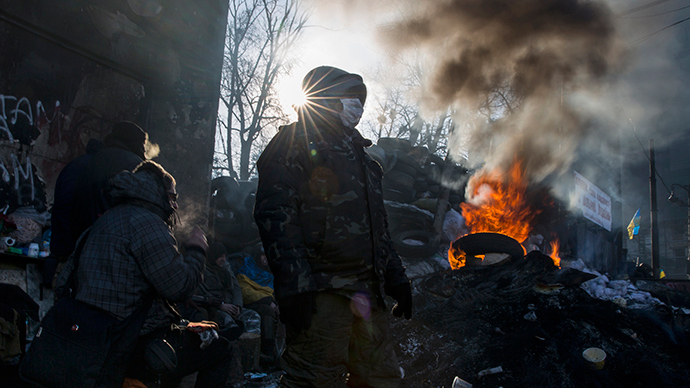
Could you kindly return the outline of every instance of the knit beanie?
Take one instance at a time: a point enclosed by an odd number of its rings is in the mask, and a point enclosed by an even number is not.
[[[110,133],[106,137],[104,141],[105,145],[108,146],[116,145],[118,143],[137,155],[143,160],[147,159],[146,156],[146,144],[148,140],[148,134],[139,126],[132,122],[124,121],[115,124]]]
[[[215,260],[221,256],[226,255],[227,252],[225,247],[222,243],[218,242],[213,242],[209,247],[208,253],[207,258],[208,256],[208,261],[215,265]]]

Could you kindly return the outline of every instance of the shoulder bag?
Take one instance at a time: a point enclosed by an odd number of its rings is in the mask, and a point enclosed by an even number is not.
[[[121,387],[127,363],[139,337],[139,333],[152,302],[152,297],[146,297],[141,305],[126,319],[120,320],[107,312],[75,299],[73,295],[65,295],[46,314],[19,368],[20,377],[32,386],[47,388],[70,388]],[[69,280],[73,294],[76,289],[76,276],[79,257],[88,233],[88,229],[82,237],[74,253],[74,267]]]

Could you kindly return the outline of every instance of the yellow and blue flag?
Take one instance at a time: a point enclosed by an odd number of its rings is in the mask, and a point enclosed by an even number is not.
[[[640,226],[640,221],[641,217],[640,214],[640,210],[639,207],[629,224],[627,228],[629,239],[633,239],[634,236],[638,234]]]

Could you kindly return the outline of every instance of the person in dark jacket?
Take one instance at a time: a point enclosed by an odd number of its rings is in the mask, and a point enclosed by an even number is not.
[[[75,275],[78,284],[73,294],[76,299],[105,311],[121,320],[130,316],[151,297],[153,300],[140,330],[138,344],[129,364],[131,370],[128,376],[149,382],[161,379],[163,387],[175,387],[184,376],[198,371],[195,386],[199,388],[224,387],[228,377],[232,356],[227,340],[220,338],[206,343],[196,331],[206,331],[207,325],[182,321],[171,303],[184,301],[192,295],[201,283],[208,247],[204,233],[197,226],[184,244],[185,254],[179,251],[173,233],[177,209],[177,197],[175,179],[154,161],[144,161],[133,172],[123,171],[111,179],[107,193],[114,206],[98,219],[83,238],[85,239]],[[165,339],[175,351],[177,358],[177,366],[160,376],[152,374],[145,359],[146,346],[156,339]],[[74,255],[71,255],[57,281],[56,294],[63,295],[74,267]]]
[[[74,249],[76,241],[71,230],[71,218],[74,194],[77,181],[94,155],[104,147],[103,142],[95,139],[90,139],[86,147],[86,153],[70,161],[61,171],[55,183],[54,198],[51,214],[51,253],[61,262],[65,262]]]
[[[75,183],[71,221],[71,225],[73,240],[76,241],[82,233],[86,229],[111,206],[106,197],[105,192],[109,179],[119,172],[124,170],[131,171],[144,160],[152,159],[158,152],[158,146],[150,142],[148,135],[142,128],[133,122],[125,121],[115,124],[104,140],[104,148],[94,154]]]
[[[242,291],[238,282],[226,261],[226,250],[223,244],[219,242],[214,242],[209,246],[208,258],[202,282],[192,298],[193,306],[204,314],[206,319],[216,322],[220,327],[222,335],[229,340],[236,340],[244,331],[244,319],[247,313],[243,311]],[[186,312],[191,316],[189,307]]]
[[[76,183],[95,153],[103,148],[103,143],[95,139],[90,139],[86,147],[86,153],[72,160],[61,170],[55,183],[53,204],[51,210],[51,223],[50,256],[45,260],[43,271],[43,285],[51,289],[56,268],[58,263],[65,262],[74,249],[76,241],[71,227],[73,201]]]
[[[280,318],[287,328],[286,347],[281,358],[281,367],[286,372],[281,381],[282,387],[342,387],[346,386],[395,387],[400,385],[401,372],[389,334],[389,315],[383,297],[387,294],[397,301],[392,315],[411,317],[411,288],[402,263],[392,244],[382,197],[382,168],[363,150],[372,144],[355,129],[363,111],[366,89],[361,76],[323,65],[310,71],[302,81],[307,103],[298,110],[298,122],[282,127],[258,160],[259,183],[256,195],[255,218],[274,279],[275,294],[280,310]]]

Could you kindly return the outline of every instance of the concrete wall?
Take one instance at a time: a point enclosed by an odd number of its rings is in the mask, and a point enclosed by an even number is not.
[[[106,0],[96,1],[74,0],[0,0],[0,209],[10,213],[19,207],[30,206],[40,213],[49,210],[55,181],[59,172],[66,163],[83,153],[89,137],[102,139],[117,121],[128,120],[136,122],[149,132],[151,141],[159,144],[162,152],[156,160],[177,178],[182,222],[180,237],[184,237],[185,226],[199,224],[203,227],[207,224],[214,138],[228,3],[221,0]]]
[[[41,209],[50,203],[55,179],[64,164],[82,153],[89,137],[102,138],[118,120],[136,121],[149,132],[152,141],[160,144],[162,153],[157,160],[176,177],[184,211],[194,204],[196,221],[205,223],[209,194],[215,123],[227,12],[227,4],[217,0],[190,1],[172,0],[112,0],[93,2],[78,0],[26,0],[20,1],[0,0],[0,137],[0,159],[7,172],[0,183],[0,206],[30,204]]]

